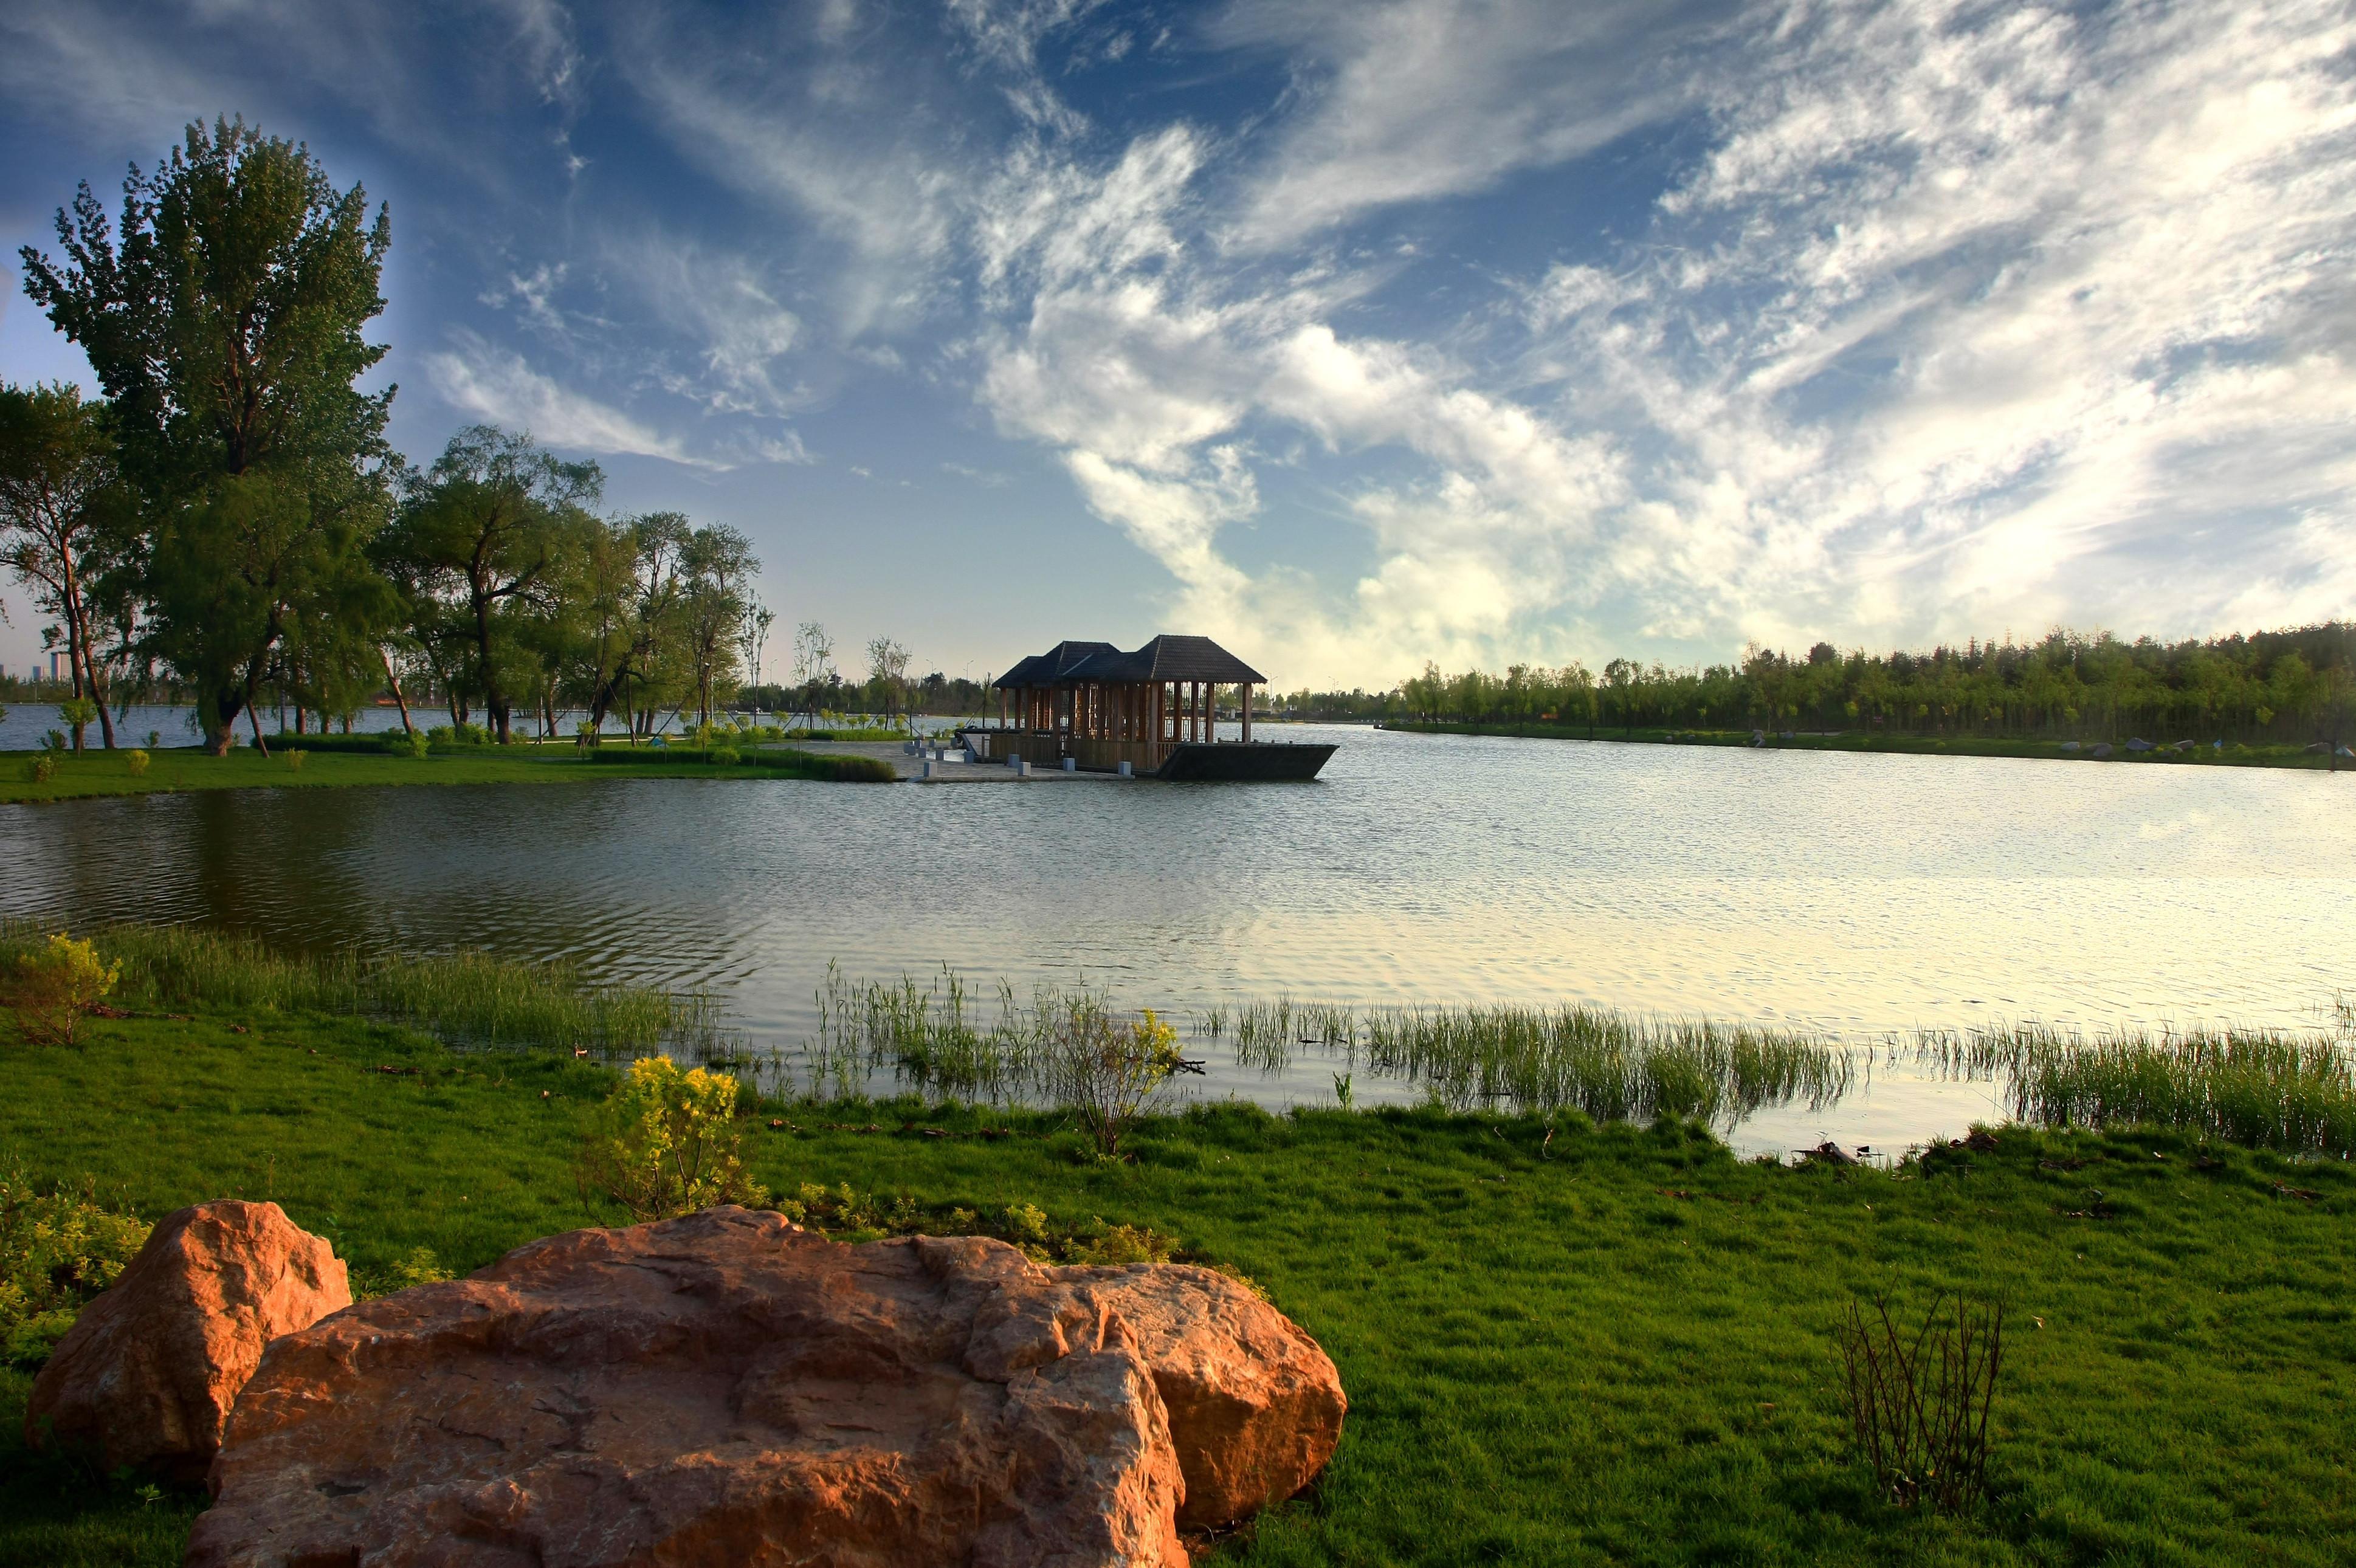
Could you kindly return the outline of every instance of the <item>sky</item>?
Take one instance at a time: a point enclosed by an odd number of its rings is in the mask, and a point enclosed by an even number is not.
[[[2297,624],[2356,613],[2355,5],[2203,0],[2062,6],[1826,0],[795,0],[776,5],[400,0],[13,0],[0,14],[0,378],[90,379],[87,364],[20,293],[16,248],[56,249],[50,218],[83,178],[112,203],[127,162],[152,167],[191,118],[230,113],[310,146],[334,180],[391,205],[383,317],[396,447],[422,466],[464,425],[496,422],[604,466],[609,510],[678,509],[751,536],[778,624],[764,674],[778,674],[795,622],[823,622],[852,674],[867,638],[894,636],[922,670],[981,677],[1065,636],[1136,644],[1161,631],[1212,635],[1282,685],[1388,686],[1424,665],[1725,660],[1749,645],[1886,648],[2074,627],[2176,637]],[[0,662],[14,670],[37,643],[38,623],[12,589]]]

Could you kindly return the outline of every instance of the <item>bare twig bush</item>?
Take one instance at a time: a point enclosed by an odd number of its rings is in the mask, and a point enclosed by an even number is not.
[[[1837,1330],[1845,1405],[1858,1449],[1871,1466],[1882,1493],[1897,1506],[1958,1512],[1986,1498],[1991,1413],[2001,1365],[2003,1307],[1940,1293],[1917,1328],[1907,1328],[1894,1317],[1887,1298],[1877,1296],[1869,1306],[1851,1300]]]

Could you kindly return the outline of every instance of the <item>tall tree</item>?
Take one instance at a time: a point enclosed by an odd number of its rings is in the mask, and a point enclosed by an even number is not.
[[[188,125],[184,141],[151,176],[130,169],[117,229],[85,182],[56,224],[65,264],[24,248],[25,289],[58,328],[83,348],[115,409],[126,475],[140,491],[153,530],[145,645],[192,687],[214,752],[223,752],[264,681],[285,677],[289,631],[331,609],[348,629],[391,620],[395,598],[364,551],[390,511],[391,455],[383,434],[393,389],[363,394],[353,384],[384,356],[362,330],[385,307],[379,288],[391,223],[381,206],[371,223],[361,187],[337,192],[305,147],[227,120]]]
[[[724,699],[734,690],[743,625],[751,609],[750,580],[760,567],[744,535],[723,524],[692,530],[680,551],[681,592],[680,608],[682,650],[700,724],[708,724],[716,701]]]
[[[813,721],[819,711],[819,692],[839,678],[833,664],[834,643],[820,622],[803,622],[797,630],[794,656],[794,682],[800,691],[805,708]]]
[[[376,541],[377,556],[408,590],[422,637],[435,627],[467,645],[470,682],[500,743],[509,742],[515,698],[537,691],[541,645],[532,623],[558,614],[560,556],[574,536],[576,521],[602,495],[603,475],[595,463],[565,463],[537,446],[530,437],[477,425],[457,432],[429,472],[410,481],[395,520]]]
[[[84,402],[78,388],[64,384],[24,388],[0,383],[0,559],[31,592],[37,609],[57,620],[66,641],[77,713],[94,708],[107,750],[116,745],[108,701],[107,662],[95,654],[105,573],[126,551],[132,509],[120,482],[115,445],[103,402]],[[72,723],[73,749],[83,750],[85,722]]]
[[[896,719],[900,710],[910,654],[905,646],[890,637],[880,635],[869,641],[866,650],[869,671],[869,681],[888,719]]]
[[[594,744],[609,713],[624,712],[635,735],[660,644],[673,622],[680,588],[680,557],[691,529],[685,516],[675,513],[653,513],[625,522],[585,521],[577,551],[569,558],[566,596],[574,608],[561,687],[589,712],[589,737]]]

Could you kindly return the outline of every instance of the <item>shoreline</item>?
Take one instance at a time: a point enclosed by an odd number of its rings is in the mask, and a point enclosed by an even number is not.
[[[145,773],[133,774],[127,749],[56,754],[53,777],[38,783],[30,776],[38,752],[0,752],[0,805],[235,789],[454,785],[494,784],[559,784],[622,778],[800,779],[848,782],[890,782],[894,770],[851,751],[766,748],[739,763],[713,763],[690,748],[615,748],[584,753],[569,742],[460,749],[417,758],[343,747],[311,751],[301,737],[285,737],[267,757],[244,745],[220,758],[193,746],[151,751]]]
[[[2340,758],[2337,769],[2330,755],[2287,742],[2254,744],[2228,741],[2221,752],[2206,742],[2178,752],[2172,742],[2156,743],[2148,752],[2130,752],[2125,741],[2077,741],[1876,734],[1865,731],[1765,733],[1763,747],[1752,745],[1753,730],[1698,730],[1655,727],[1612,732],[1600,728],[1590,735],[1585,727],[1542,723],[1509,725],[1385,720],[1372,726],[1394,732],[1622,744],[1695,745],[1751,749],[1885,754],[2016,758],[2043,761],[2249,767],[2356,773],[2356,760]],[[2113,748],[2108,757],[2092,755],[2097,743]]]

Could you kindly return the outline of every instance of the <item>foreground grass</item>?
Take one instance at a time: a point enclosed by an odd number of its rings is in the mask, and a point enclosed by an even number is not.
[[[1768,731],[1765,748],[1780,750],[2026,758],[2090,762],[2093,741],[2083,741],[2076,752],[2064,751],[2064,741],[1928,736],[1858,731],[1791,733],[1787,738]],[[1586,725],[1429,723],[1401,720],[1386,722],[1384,728],[1405,732],[1609,741],[1750,747],[1751,727],[1726,730],[1597,727],[1590,735]],[[2206,740],[2182,752],[2168,749],[2167,743],[2181,737],[2164,736],[2158,749],[2140,754],[2127,752],[2124,736],[2113,742],[2114,753],[2103,762],[2332,770],[2332,757],[2297,744],[2230,742],[2215,751]],[[2339,758],[2337,770],[2356,773],[2356,762]]]
[[[2172,1136],[2005,1134],[1990,1152],[1944,1151],[1894,1172],[1749,1166],[1697,1130],[1414,1113],[1267,1115],[1237,1106],[1155,1122],[1136,1139],[1133,1162],[1098,1164],[1055,1117],[928,1109],[914,1104],[762,1106],[749,1123],[755,1173],[775,1189],[810,1180],[983,1209],[1032,1201],[1060,1221],[1145,1223],[1251,1275],[1336,1358],[1354,1403],[1342,1450],[1317,1488],[1226,1548],[1253,1563],[2319,1563],[2340,1562],[2356,1519],[2356,1179],[2345,1166],[2206,1147]],[[29,1047],[0,1035],[0,1160],[48,1179],[87,1177],[151,1217],[200,1198],[273,1198],[369,1276],[424,1245],[451,1268],[474,1269],[530,1238],[600,1220],[573,1187],[572,1151],[611,1074],[562,1052],[459,1053],[398,1025],[356,1018],[217,1007],[187,1019],[101,1019],[82,1048]],[[1912,1518],[1880,1506],[1847,1454],[1830,1382],[1830,1324],[1852,1292],[1894,1289],[1911,1300],[1954,1285],[2002,1297],[2011,1311],[1992,1506],[1962,1521]],[[17,1446],[24,1375],[0,1375],[0,1564],[173,1563],[199,1500],[28,1460]]]
[[[38,783],[30,774],[36,752],[0,752],[0,802],[37,802],[74,798],[240,788],[299,788],[408,784],[553,784],[622,777],[787,777],[882,783],[893,776],[889,766],[863,757],[829,757],[788,749],[748,752],[734,763],[710,762],[686,747],[656,750],[610,747],[584,754],[569,744],[546,747],[519,746],[465,748],[419,758],[398,757],[380,751],[305,750],[298,764],[286,748],[267,756],[243,746],[220,758],[187,747],[154,751],[145,773],[134,774],[126,752],[93,751],[58,758],[51,778]]]

